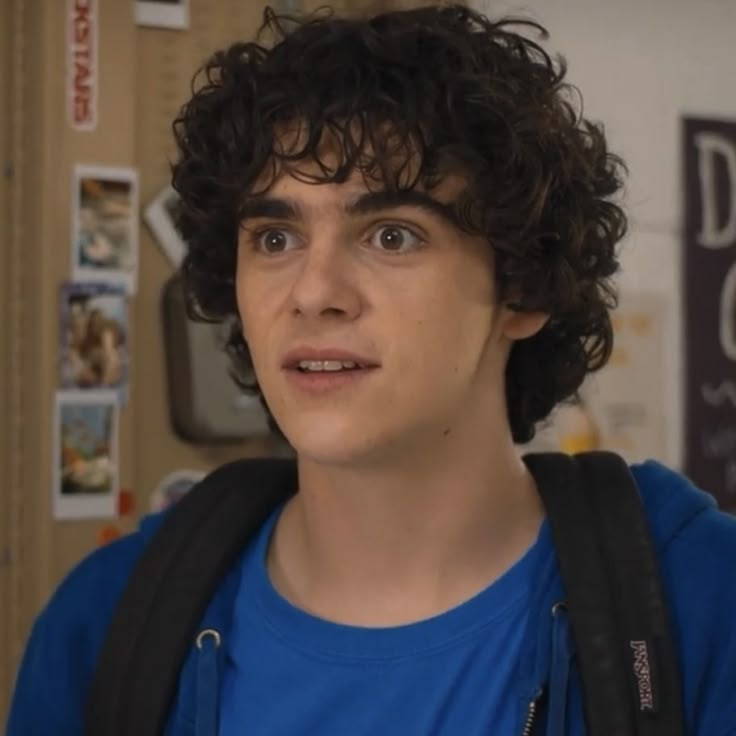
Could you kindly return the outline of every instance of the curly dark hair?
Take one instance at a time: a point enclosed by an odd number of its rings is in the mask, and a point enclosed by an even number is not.
[[[173,168],[173,185],[181,198],[178,226],[189,248],[182,268],[189,296],[199,318],[234,321],[228,347],[236,377],[245,388],[258,392],[248,350],[239,328],[235,290],[237,237],[244,201],[265,172],[293,171],[298,161],[317,161],[321,172],[310,181],[341,182],[357,169],[380,180],[387,189],[433,186],[449,171],[462,171],[468,186],[454,206],[464,230],[485,236],[494,255],[499,300],[518,310],[543,311],[550,319],[539,333],[513,345],[505,372],[509,422],[515,442],[531,441],[537,424],[561,401],[576,397],[585,376],[606,364],[614,341],[609,313],[617,303],[612,277],[618,269],[616,245],[626,231],[626,215],[613,198],[621,189],[626,165],[608,150],[602,127],[582,117],[577,90],[565,81],[565,59],[548,55],[530,36],[547,39],[546,29],[530,19],[508,18],[494,21],[465,6],[451,5],[381,13],[372,17],[338,17],[328,8],[301,19],[265,10],[263,27],[254,42],[238,43],[213,55],[194,78],[192,95],[173,125],[179,153]],[[297,146],[285,151],[276,145],[280,129],[297,121],[309,132]],[[338,141],[338,163],[320,160],[320,142],[326,133]]]

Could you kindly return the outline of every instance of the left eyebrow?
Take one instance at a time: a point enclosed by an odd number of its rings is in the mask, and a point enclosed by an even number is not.
[[[345,211],[350,215],[356,216],[380,213],[385,210],[408,206],[421,209],[441,218],[455,228],[462,229],[461,224],[452,205],[439,202],[424,192],[413,190],[385,191],[368,192],[362,195],[345,207]]]

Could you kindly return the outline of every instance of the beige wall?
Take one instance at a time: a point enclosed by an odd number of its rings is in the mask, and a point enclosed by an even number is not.
[[[0,349],[0,475],[4,483],[0,498],[0,682],[0,720],[4,720],[8,692],[31,621],[59,580],[78,560],[94,548],[101,521],[58,522],[52,519],[51,494],[52,405],[56,387],[58,285],[69,276],[71,175],[73,163],[138,167],[141,208],[167,183],[171,144],[170,123],[187,95],[192,73],[209,53],[233,40],[251,37],[261,18],[261,3],[239,0],[191,0],[191,28],[186,32],[135,27],[131,1],[98,0],[99,21],[98,124],[94,132],[72,132],[66,121],[66,0],[3,0],[0,4],[0,77],[10,83],[0,86],[0,123],[0,167],[11,167],[14,174],[0,177]],[[143,225],[140,229],[139,288],[129,307],[132,367],[130,400],[121,413],[120,440],[121,485],[134,491],[137,515],[147,512],[150,492],[165,474],[178,468],[207,469],[238,456],[272,453],[272,446],[264,442],[225,447],[195,447],[179,440],[169,429],[159,315],[160,289],[172,271]],[[375,2],[335,2],[336,7],[364,7]],[[119,522],[123,530],[134,526],[133,518]],[[319,0],[304,2],[308,9],[324,4]]]

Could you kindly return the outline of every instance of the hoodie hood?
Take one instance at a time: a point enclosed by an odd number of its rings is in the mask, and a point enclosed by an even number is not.
[[[714,497],[694,486],[691,481],[682,475],[673,471],[656,461],[648,461],[631,467],[632,473],[639,488],[646,515],[648,519],[655,548],[661,552],[673,538],[677,536],[697,515],[707,509],[714,509],[717,505]]]

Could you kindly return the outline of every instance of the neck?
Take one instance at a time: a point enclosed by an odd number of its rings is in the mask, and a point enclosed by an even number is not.
[[[398,625],[438,614],[470,598],[507,570],[534,541],[543,513],[535,487],[509,436],[491,438],[486,432],[483,450],[477,446],[477,435],[444,437],[440,447],[405,457],[399,462],[362,464],[360,468],[334,467],[299,458],[299,492],[286,506],[274,532],[267,563],[271,579],[279,592],[296,606],[328,620],[354,625],[375,626]]]

